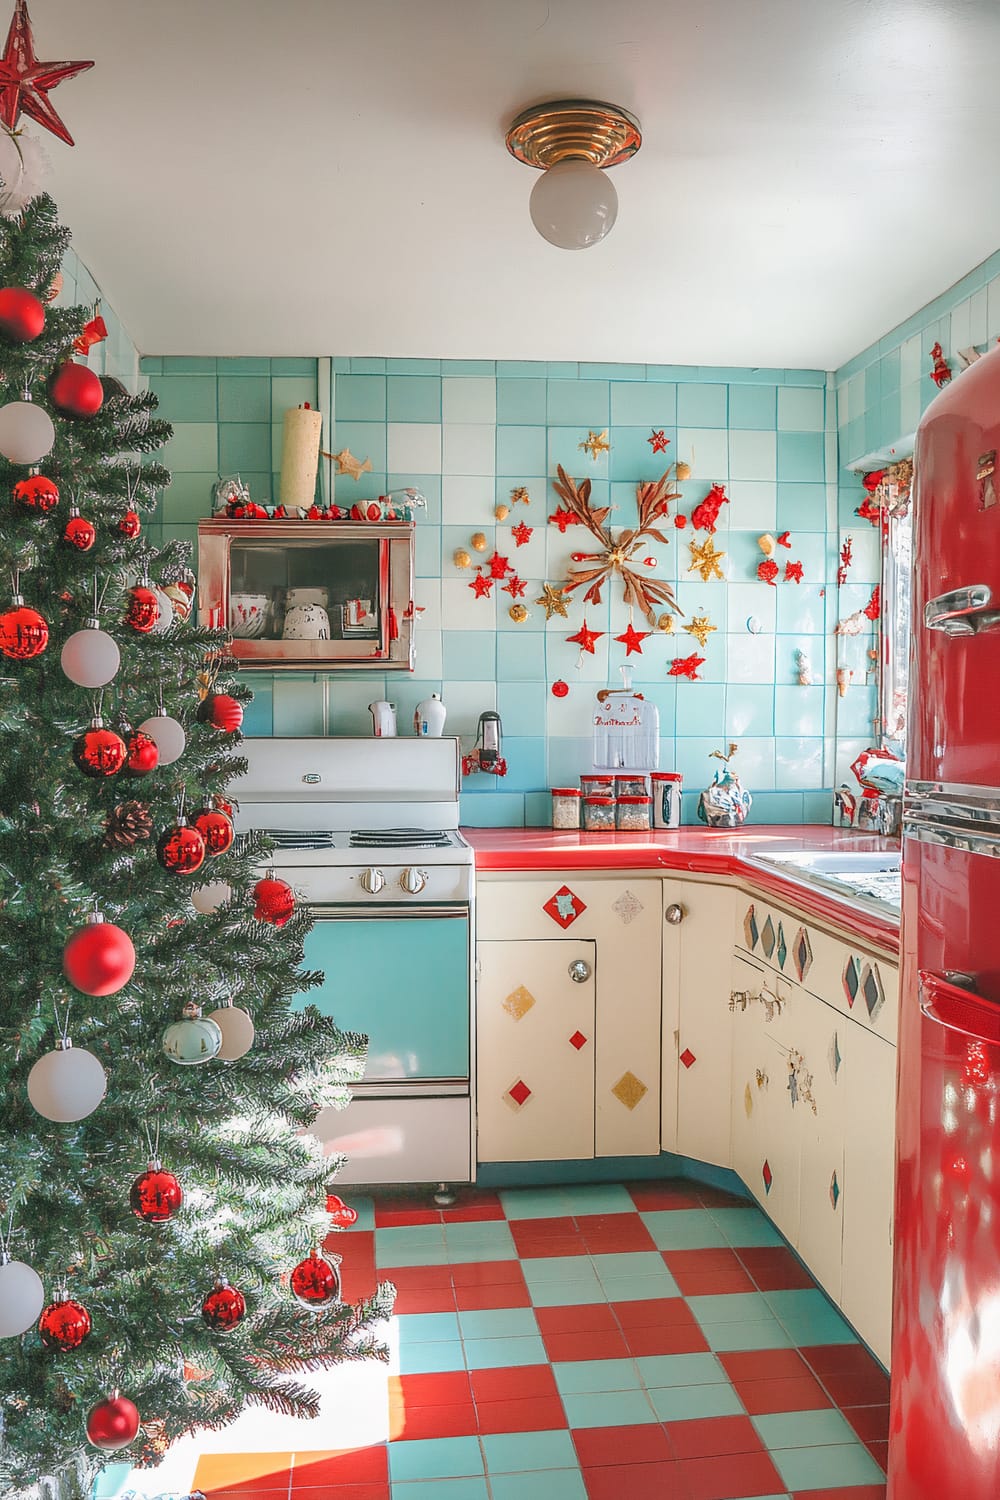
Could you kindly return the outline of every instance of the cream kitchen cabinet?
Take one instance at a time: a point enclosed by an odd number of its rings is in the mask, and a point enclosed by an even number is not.
[[[577,872],[540,877],[481,875],[477,888],[477,1152],[479,1161],[558,1160],[657,1154],[660,1147],[661,882],[658,877],[597,877]]]
[[[845,1315],[886,1366],[890,1355],[892,1284],[892,1237],[895,1149],[896,1049],[880,1038],[853,1024],[844,1031],[844,1074],[845,1088],[843,1200],[843,1274],[840,1304]]]

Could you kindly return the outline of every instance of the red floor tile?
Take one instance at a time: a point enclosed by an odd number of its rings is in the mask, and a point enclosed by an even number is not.
[[[889,1405],[873,1405],[871,1406],[847,1407],[842,1409],[844,1415],[860,1438],[865,1441],[883,1441],[888,1438],[889,1426]]]
[[[398,1290],[393,1311],[397,1314],[433,1313],[438,1312],[454,1312],[456,1308],[455,1292],[452,1287],[447,1288],[420,1290]]]
[[[431,1224],[436,1224],[442,1222],[440,1210],[415,1205],[404,1207],[388,1207],[384,1205],[375,1205],[375,1224],[377,1229],[392,1227],[400,1227]]]
[[[686,1492],[677,1488],[678,1464],[668,1461],[648,1463],[630,1463],[618,1462],[614,1466],[587,1468],[582,1471],[589,1500],[637,1500],[663,1500],[666,1496],[674,1500],[686,1500]],[[623,1436],[627,1439],[627,1428]]]
[[[638,1183],[626,1184],[631,1197],[639,1211],[650,1212],[677,1209],[689,1209],[701,1207],[697,1192],[692,1184],[679,1180],[673,1183]]]
[[[802,1346],[799,1352],[818,1374],[834,1373],[839,1374],[865,1373],[873,1371],[885,1377],[881,1367],[861,1344],[842,1344],[838,1345]]]
[[[726,1417],[667,1422],[665,1428],[676,1458],[683,1459],[764,1452],[764,1447],[750,1419],[741,1415]]]
[[[380,1280],[392,1282],[400,1290],[429,1290],[451,1288],[453,1267],[445,1266],[404,1266],[379,1268],[378,1275]]]
[[[865,1446],[884,1472],[887,1471],[888,1453],[888,1449],[889,1445],[887,1440],[879,1441],[872,1441],[870,1440],[865,1442]]]
[[[734,1497],[771,1496],[784,1493],[780,1477],[767,1452],[759,1451],[679,1460],[678,1477],[682,1486],[681,1494],[687,1493],[689,1500],[730,1500]]]
[[[811,1371],[795,1349],[778,1349],[774,1350],[757,1350],[720,1353],[718,1357],[731,1381],[749,1381],[785,1378],[811,1378]]]
[[[577,1233],[577,1221],[571,1216],[560,1216],[509,1220],[509,1225],[516,1244],[521,1236],[533,1239],[570,1237]]]
[[[334,1231],[324,1242],[324,1247],[343,1257],[340,1269],[343,1291],[346,1300],[355,1301],[371,1294],[379,1281],[391,1279],[384,1270],[376,1271],[375,1258],[374,1231]]]
[[[612,1309],[607,1303],[586,1303],[564,1307],[540,1307],[535,1309],[535,1316],[540,1330],[543,1336],[551,1334],[617,1331],[619,1326]]]
[[[492,1204],[485,1203],[458,1206],[444,1211],[443,1216],[444,1223],[483,1222],[501,1221],[505,1217],[501,1206],[498,1201]]]
[[[442,1271],[449,1276],[455,1287],[479,1285],[497,1285],[503,1283],[515,1283],[522,1286],[525,1284],[522,1270],[517,1260],[503,1260],[499,1261],[485,1261],[453,1264],[449,1267],[435,1268]]]
[[[748,1207],[752,1205],[753,1200],[747,1197],[703,1184],[692,1184],[702,1205],[706,1207]]]
[[[298,1500],[390,1500],[390,1487],[388,1483],[373,1482],[342,1485],[300,1486],[294,1485],[294,1474],[292,1494]]]
[[[672,1298],[646,1299],[615,1302],[610,1304],[618,1322],[625,1330],[694,1322],[693,1314],[682,1297]]]
[[[577,1226],[590,1254],[610,1254],[655,1251],[656,1247],[652,1237],[637,1212],[616,1215],[586,1216],[577,1219]]]
[[[706,1248],[689,1250],[669,1250],[661,1252],[664,1262],[675,1277],[686,1273],[730,1270],[739,1271],[744,1269],[741,1261],[734,1250],[727,1248]]]
[[[815,1283],[801,1263],[790,1250],[782,1246],[744,1247],[739,1250],[739,1258],[761,1291],[811,1288]]]
[[[545,1398],[558,1397],[558,1391],[551,1365],[540,1365],[474,1370],[469,1372],[474,1398],[477,1404],[508,1401],[528,1398],[541,1400]]]
[[[527,1432],[563,1429],[567,1424],[561,1400],[557,1397],[527,1397],[523,1396],[515,1399],[490,1402],[478,1402],[476,1408],[479,1431],[486,1434]]]
[[[835,1402],[841,1406],[855,1406],[887,1403],[889,1396],[889,1379],[880,1371],[872,1369],[862,1372],[836,1374],[827,1372],[819,1375],[820,1380]]]
[[[496,1285],[472,1286],[455,1287],[456,1302],[459,1311],[466,1311],[529,1307],[531,1303],[530,1295],[524,1284],[507,1283]]]
[[[543,1340],[548,1357],[552,1363],[629,1357],[629,1349],[621,1332],[615,1329],[543,1334]]]
[[[828,1489],[794,1492],[791,1500],[886,1500],[886,1485],[875,1484],[867,1486]]]
[[[702,1352],[708,1351],[710,1347],[698,1325],[693,1323],[653,1326],[646,1329],[625,1329],[626,1341],[630,1355],[637,1358],[646,1356]]]
[[[636,1464],[668,1461],[673,1456],[670,1444],[663,1427],[658,1424],[642,1424],[623,1428],[611,1427],[573,1430],[572,1436],[580,1464],[584,1468],[608,1466],[625,1461]]]
[[[525,1259],[584,1256],[588,1253],[587,1246],[579,1235],[562,1239],[551,1237],[532,1239],[519,1238],[515,1243],[520,1258]]]
[[[210,1500],[288,1500],[289,1486],[286,1484],[279,1488],[271,1488],[262,1490],[228,1489],[220,1489],[213,1487],[201,1487],[203,1494]]]
[[[292,1453],[205,1454],[198,1459],[192,1486],[211,1496],[222,1490],[234,1494],[247,1494],[257,1491],[277,1490],[283,1485],[286,1496],[290,1484]]]
[[[415,1406],[402,1404],[390,1406],[390,1432],[393,1440],[419,1440],[474,1435],[477,1431],[476,1409],[470,1400],[464,1403],[453,1405]]]
[[[738,1293],[752,1293],[758,1290],[756,1284],[742,1268],[727,1270],[696,1272],[689,1271],[675,1276],[679,1289],[685,1297],[705,1295],[718,1295]]]
[[[336,1485],[364,1482],[387,1481],[389,1472],[387,1446],[380,1444],[352,1450],[326,1450],[297,1452],[293,1458],[294,1483],[304,1486],[306,1481],[315,1486],[319,1484]]]
[[[471,1401],[472,1395],[469,1372],[463,1370],[436,1373],[389,1376],[388,1391],[390,1403],[404,1405],[408,1408],[458,1404]]]
[[[820,1384],[810,1375],[774,1379],[746,1381],[733,1381],[734,1388],[750,1415],[758,1415],[819,1409],[829,1407],[832,1403]]]

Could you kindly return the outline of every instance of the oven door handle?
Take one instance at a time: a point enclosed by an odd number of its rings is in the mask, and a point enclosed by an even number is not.
[[[449,906],[425,904],[421,905],[385,904],[376,906],[311,902],[307,904],[317,920],[378,920],[387,917],[394,919],[418,919],[423,918],[469,920],[470,913],[468,905]]]

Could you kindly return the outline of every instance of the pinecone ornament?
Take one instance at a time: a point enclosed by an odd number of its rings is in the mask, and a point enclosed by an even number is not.
[[[152,829],[152,818],[149,808],[138,800],[129,800],[116,806],[107,821],[103,845],[108,848],[131,848],[136,842],[149,839]]]

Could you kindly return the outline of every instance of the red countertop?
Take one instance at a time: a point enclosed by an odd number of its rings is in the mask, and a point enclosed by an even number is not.
[[[822,850],[826,852],[879,852],[899,848],[890,840],[823,825],[763,825],[735,830],[686,827],[673,831],[602,834],[558,831],[547,828],[466,828],[460,830],[474,851],[477,872],[576,870],[605,871],[625,869],[642,869],[728,876],[793,904],[896,955],[899,948],[899,921],[890,914],[883,915],[846,892],[842,898],[812,882],[755,862],[761,856]]]

